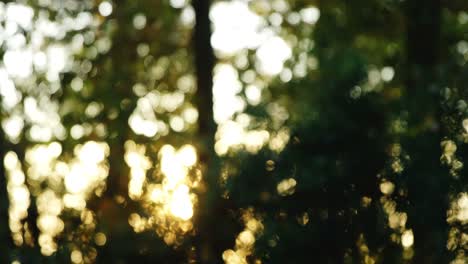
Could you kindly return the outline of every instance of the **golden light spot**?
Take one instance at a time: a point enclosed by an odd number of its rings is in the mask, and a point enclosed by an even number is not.
[[[210,17],[213,23],[213,34],[211,38],[211,43],[214,49],[222,56],[228,56],[233,55],[246,48],[258,46],[260,40],[260,35],[257,31],[257,28],[261,26],[262,18],[256,13],[251,11],[247,3],[242,1],[224,1],[222,2],[216,2],[212,7],[210,13]],[[241,20],[237,19],[240,17],[244,18]]]
[[[80,195],[84,198],[93,191],[100,187],[102,188],[102,182],[107,178],[108,168],[105,163],[105,159],[109,154],[109,146],[105,143],[92,141],[88,141],[84,144],[75,146],[74,151],[75,157],[68,165],[67,169],[64,165],[62,171],[65,173],[64,178],[65,187],[69,194]],[[74,204],[72,203],[66,203],[69,205]],[[75,195],[75,202],[77,202],[76,199]],[[75,203],[77,205],[80,203]]]
[[[9,226],[12,233],[13,242],[18,246],[22,245],[25,239],[23,237],[23,229],[22,220],[26,218],[28,214],[27,210],[30,204],[30,194],[29,190],[25,184],[25,176],[16,153],[8,151],[3,158],[3,162],[5,166],[7,181],[7,186],[8,196],[10,203],[8,212],[9,214]],[[25,234],[26,236],[26,229]]]
[[[253,209],[249,209],[244,211],[242,217],[246,228],[237,236],[235,246],[235,250],[231,249],[228,249],[223,252],[222,257],[225,263],[230,264],[247,264],[247,257],[251,255],[253,251],[253,247],[256,240],[256,236],[260,235],[263,230],[263,225],[258,218],[255,218],[254,214]]]
[[[458,200],[457,203],[459,209],[458,212],[457,217],[460,222],[464,223],[468,222],[468,195],[467,193],[463,193]]]
[[[100,232],[95,235],[94,240],[96,244],[96,245],[100,246],[104,246],[106,244],[107,240],[106,235],[103,233]]]
[[[404,248],[408,248],[412,246],[414,242],[414,238],[412,230],[411,229],[409,230],[404,231],[401,237],[401,241],[402,245]]]
[[[194,166],[197,161],[197,155],[195,149],[192,145],[183,145],[178,152],[178,157],[181,162],[184,166],[189,167]]]
[[[163,203],[166,198],[164,193],[162,189],[162,185],[160,184],[156,184],[149,187],[150,193],[149,199],[153,202],[156,203]]]
[[[273,36],[275,37],[268,38],[258,49],[256,53],[257,59],[259,60],[258,69],[257,69],[261,74],[269,76],[273,76],[278,74],[282,71],[284,62],[290,58],[292,54],[291,48],[286,41],[281,38],[277,36]]]
[[[171,129],[175,131],[176,132],[180,132],[184,130],[185,126],[184,119],[179,116],[174,116],[172,117],[171,117],[169,122]]]
[[[282,128],[282,129],[272,136],[269,143],[269,148],[274,151],[278,153],[282,151],[288,142],[289,142],[290,136],[289,130],[285,128]]]
[[[401,173],[404,169],[403,164],[400,159],[396,159],[392,162],[391,166],[393,170],[393,172],[397,173]]]
[[[57,249],[57,246],[53,239],[53,237],[48,234],[41,233],[38,240],[41,248],[41,253],[45,256],[49,256],[53,254]]]
[[[143,193],[143,186],[146,180],[146,172],[152,165],[151,161],[145,155],[146,151],[146,147],[143,145],[139,145],[132,141],[127,141],[125,144],[125,150],[126,150],[124,158],[127,164],[130,168],[130,178],[129,185],[128,189],[130,198],[135,199],[140,198]]]
[[[93,141],[87,141],[83,146],[79,146],[75,148],[74,152],[78,157],[78,159],[82,162],[86,164],[95,164],[103,161],[108,154],[109,152],[109,147],[104,143],[100,143]]]
[[[265,169],[268,171],[273,171],[275,167],[275,162],[272,160],[267,160],[266,163]]]
[[[11,176],[10,180],[12,185],[18,186],[22,185],[25,181],[25,177],[24,173],[20,170],[16,170],[12,171],[10,176]]]
[[[19,165],[19,161],[17,156],[16,153],[12,152],[13,151],[9,151],[5,154],[4,158],[3,162],[4,162],[5,169],[9,170],[13,170]]]
[[[226,264],[247,264],[246,260],[244,259],[240,256],[234,251],[230,249],[223,252],[222,257]]]
[[[303,226],[306,226],[308,224],[309,220],[309,214],[306,212],[304,212],[298,219],[299,223]]]
[[[129,196],[133,199],[140,199],[144,207],[147,211],[148,217],[145,218],[137,214],[131,214],[129,218],[129,223],[133,228],[135,232],[141,232],[150,228],[154,228],[157,234],[163,238],[167,245],[178,244],[181,240],[177,238],[193,229],[193,225],[190,221],[194,213],[194,206],[197,196],[191,192],[191,189],[196,187],[201,179],[200,171],[195,168],[198,158],[195,148],[191,145],[187,144],[177,149],[171,145],[166,144],[161,147],[158,153],[159,163],[157,174],[157,182],[153,182],[153,178],[146,179],[146,172],[152,165],[145,153],[145,149],[144,145],[139,145],[132,141],[128,141],[125,146],[126,150],[125,159],[130,168]],[[194,175],[190,175],[193,171]]]
[[[284,196],[290,195],[294,193],[295,191],[295,187],[297,183],[295,179],[291,178],[289,178],[281,181],[277,186],[277,191],[279,195]]]
[[[360,263],[369,264],[373,264],[375,263],[375,259],[372,255],[371,257],[370,251],[365,238],[363,234],[360,234],[356,244],[359,250],[360,256],[361,254],[362,262]]]
[[[252,218],[248,220],[246,224],[247,229],[248,229],[253,232],[257,232],[257,231],[262,228],[260,227],[262,226],[260,222],[256,219],[254,218]]]
[[[365,196],[361,198],[361,206],[365,208],[369,207],[372,201],[372,198],[367,196]]]
[[[198,119],[198,112],[195,108],[189,107],[191,108],[187,108],[183,111],[182,115],[184,119],[184,121],[190,124],[194,124]]]
[[[393,68],[394,67],[387,66],[385,67],[383,67],[381,71],[381,77],[383,81],[388,82],[392,80],[394,76],[395,72]]]
[[[98,10],[101,15],[105,17],[110,15],[112,13],[113,9],[113,8],[111,3],[107,1],[104,1],[100,3],[98,7]]]
[[[83,210],[86,206],[86,201],[83,195],[79,194],[65,194],[63,197],[64,206],[68,208],[72,208],[78,210]]]
[[[144,28],[146,26],[147,20],[145,15],[141,13],[137,14],[136,14],[133,19],[133,24],[134,28],[140,30]]]
[[[255,85],[250,85],[245,88],[245,92],[248,102],[252,105],[258,105],[261,101],[262,90],[257,86]]]
[[[65,180],[65,185],[67,190],[71,193],[79,193],[85,191],[87,188],[88,181],[87,180],[83,175],[85,174],[84,168],[79,164],[73,164],[69,173],[66,175]]]
[[[62,148],[61,144],[57,142],[52,142],[48,144],[38,144],[26,149],[25,159],[28,166],[27,177],[33,192],[37,194],[36,203],[38,215],[36,224],[40,232],[38,242],[42,254],[46,256],[52,255],[57,249],[56,237],[64,230],[64,223],[60,217],[64,208],[70,208],[81,211],[85,209],[87,197],[91,194],[97,193],[105,187],[105,178],[107,177],[108,169],[105,159],[109,153],[109,146],[105,143],[88,141],[83,144],[76,145],[73,152],[74,156],[67,161],[61,160]],[[9,191],[13,200],[22,200],[24,213],[20,211],[18,206],[12,203],[10,213],[11,222],[14,229],[21,232],[21,226],[17,225],[16,221],[26,217],[29,204],[29,191],[24,184],[26,179],[19,162],[15,162],[15,155],[10,154],[7,159],[9,168],[15,169],[9,175]],[[24,235],[24,241],[31,244],[33,240],[25,224]],[[22,236],[14,234],[15,244],[21,245],[23,240]],[[39,187],[46,179],[48,184],[46,189]],[[61,186],[65,187],[64,193]]]
[[[383,194],[389,195],[393,193],[395,186],[392,182],[388,181],[385,181],[380,184],[380,189]]]
[[[454,155],[457,149],[457,147],[454,141],[450,140],[443,140],[441,143],[441,145],[443,153],[441,157],[441,159],[442,161],[448,163],[446,164],[451,164],[454,157]]]
[[[249,247],[252,246],[255,241],[255,238],[253,234],[250,230],[244,230],[246,231],[242,231],[238,236],[237,241],[236,239],[236,244],[238,244],[245,247]]]
[[[57,250],[57,245],[53,238],[63,231],[64,227],[64,223],[59,217],[63,209],[62,199],[56,195],[54,191],[47,189],[40,194],[37,198],[37,209],[39,215],[37,221],[37,226],[41,232],[41,236],[43,239],[39,241],[41,248],[41,252],[45,255],[49,255],[53,253]]]
[[[128,221],[129,223],[133,228],[136,233],[139,233],[145,230],[146,224],[146,219],[143,218],[139,215],[135,213],[134,213],[129,216],[129,220]]]
[[[466,120],[465,118],[462,122],[462,125],[466,133],[468,133],[468,117]]]
[[[407,220],[407,214],[403,212],[395,212],[389,214],[388,222],[390,227],[394,229],[400,228],[401,227],[405,227]]]
[[[166,244],[170,245],[174,244],[176,237],[176,235],[175,234],[171,232],[167,232],[164,236],[164,240]]]
[[[163,133],[163,127],[159,125],[159,123],[155,116],[154,109],[157,105],[151,98],[151,93],[148,93],[146,96],[142,97],[138,100],[137,106],[134,111],[130,116],[128,120],[129,127],[138,135],[143,135],[147,137],[154,137],[158,133]],[[161,101],[161,103],[171,102],[166,99]],[[166,96],[162,98],[167,98]]]
[[[83,261],[83,257],[81,251],[77,250],[73,250],[71,253],[70,258],[73,263],[81,263]]]
[[[182,219],[183,220],[187,220],[191,218],[193,214],[193,206],[190,198],[188,186],[184,185],[181,185],[173,192],[171,201],[169,207],[170,205],[170,210],[173,215]]]
[[[300,12],[301,17],[304,22],[310,24],[315,24],[318,20],[320,16],[320,10],[316,7],[313,6],[302,9]]]

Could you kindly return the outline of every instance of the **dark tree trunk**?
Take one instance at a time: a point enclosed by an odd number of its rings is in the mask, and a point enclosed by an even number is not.
[[[9,216],[8,212],[9,208],[9,203],[7,187],[6,174],[4,163],[3,159],[5,154],[5,139],[3,129],[0,128],[0,253],[0,263],[10,263],[9,254],[13,250],[13,245],[9,225]]]
[[[216,131],[216,125],[213,116],[213,94],[212,90],[213,82],[213,70],[215,59],[213,49],[210,42],[211,34],[211,25],[209,17],[210,0],[194,0],[193,3],[196,15],[196,21],[193,41],[195,53],[195,64],[197,80],[197,93],[195,97],[195,102],[199,111],[198,128],[198,148],[200,159],[200,163],[203,168],[205,187],[199,194],[199,204],[195,218],[195,227],[197,231],[197,235],[195,241],[197,248],[197,263],[214,263],[220,261],[223,248],[221,244],[216,242],[216,225],[219,220],[216,209],[219,197],[218,170],[219,163],[214,149],[214,138]]]
[[[136,211],[136,203],[128,198],[129,168],[125,161],[125,150],[124,145],[126,140],[130,139],[131,132],[128,122],[129,118],[135,107],[136,100],[131,89],[135,81],[135,69],[134,62],[138,60],[135,50],[137,44],[132,34],[135,30],[131,22],[133,11],[128,8],[130,1],[121,1],[121,8],[115,8],[111,16],[116,21],[116,31],[113,35],[112,42],[113,44],[107,55],[102,57],[98,66],[101,74],[96,77],[96,97],[103,99],[104,109],[118,110],[118,115],[114,120],[103,115],[103,122],[107,125],[109,133],[106,140],[109,145],[110,151],[108,158],[109,168],[106,191],[102,198],[92,200],[89,207],[94,209],[101,217],[98,228],[104,230],[115,243],[107,243],[104,250],[117,252],[121,253],[107,256],[112,261],[116,261],[122,258],[122,250],[118,248],[133,234],[132,228],[128,225],[127,220],[131,212]],[[125,200],[120,200],[123,196]]]
[[[216,131],[216,125],[213,118],[213,94],[212,90],[213,82],[213,71],[215,59],[213,50],[210,42],[211,34],[211,23],[209,19],[209,14],[210,0],[195,0],[193,4],[196,14],[196,22],[194,34],[195,58],[195,64],[197,79],[197,93],[196,97],[199,114],[198,127],[199,134],[206,142],[211,144],[207,146],[207,152],[213,151],[214,135]]]
[[[440,100],[437,73],[441,50],[440,44],[441,5],[439,0],[420,1],[411,0],[406,2],[407,34],[406,105],[408,112],[408,131],[403,142],[403,146],[408,152],[411,159],[410,164],[404,173],[408,181],[409,221],[407,227],[413,228],[415,240],[414,245],[415,256],[413,260],[417,263],[446,263],[446,249],[447,227],[446,219],[448,183],[449,175],[448,170],[442,167],[440,161],[440,144],[443,137],[443,126]]]
[[[109,162],[109,173],[107,181],[107,195],[112,199],[118,196],[126,197],[128,192],[129,170],[125,162],[124,157],[125,152],[124,147],[125,140],[129,139],[130,131],[128,124],[128,120],[135,106],[135,100],[131,99],[133,96],[131,87],[134,85],[134,65],[130,63],[138,60],[134,51],[135,42],[132,41],[130,32],[134,30],[130,22],[130,16],[125,8],[121,9],[117,8],[114,14],[117,24],[117,29],[112,40],[113,45],[110,50],[108,56],[103,58],[105,61],[102,66],[107,75],[105,80],[97,83],[103,86],[98,88],[106,87],[98,96],[104,98],[107,109],[119,110],[117,118],[113,120],[105,119],[109,129],[108,142],[110,147]]]

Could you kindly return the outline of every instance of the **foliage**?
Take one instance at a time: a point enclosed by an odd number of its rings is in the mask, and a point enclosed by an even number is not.
[[[445,3],[433,0],[423,4],[415,0],[331,1],[281,0],[187,1],[70,1],[49,0],[0,4],[0,38],[2,62],[0,66],[1,133],[0,262],[4,263],[154,263],[448,263],[466,263],[467,253],[468,192],[464,165],[468,132],[467,101],[468,15],[464,1]]]

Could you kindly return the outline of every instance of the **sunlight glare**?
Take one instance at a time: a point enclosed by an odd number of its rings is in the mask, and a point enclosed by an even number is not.
[[[193,214],[193,206],[190,198],[188,186],[182,184],[175,189],[172,195],[172,199],[169,206],[170,206],[171,213],[175,216],[182,219],[183,220],[187,220],[191,218]]]
[[[104,1],[99,4],[98,10],[101,15],[105,17],[110,15],[112,13],[113,9],[112,5],[111,3],[107,1]]]
[[[401,237],[402,246],[405,248],[408,248],[412,246],[414,242],[414,239],[413,232],[411,229],[409,230],[404,231]]]
[[[245,48],[253,48],[259,45],[263,35],[258,32],[261,26],[265,24],[265,20],[250,10],[247,3],[243,1],[235,0],[237,1],[222,1],[214,3],[210,12],[210,17],[214,27],[214,30],[211,38],[211,42],[214,49],[228,56],[232,55]]]
[[[292,51],[290,46],[281,38],[276,36],[270,38],[261,45],[257,51],[256,54],[258,61],[258,65],[257,70],[262,74],[269,76],[280,74],[283,69],[284,62],[289,59],[292,55]]]

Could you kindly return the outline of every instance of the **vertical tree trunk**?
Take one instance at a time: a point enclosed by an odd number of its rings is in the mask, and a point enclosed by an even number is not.
[[[210,40],[211,36],[211,24],[209,18],[209,14],[210,0],[194,0],[194,7],[196,14],[196,22],[194,34],[195,58],[195,63],[197,79],[197,92],[196,97],[199,114],[198,126],[199,130],[198,131],[200,136],[210,144],[207,150],[209,152],[213,151],[214,135],[216,131],[216,125],[213,116],[213,94],[212,90],[213,82],[213,71],[215,58],[214,55]]]
[[[116,19],[117,26],[117,30],[114,34],[112,41],[113,44],[108,55],[108,60],[102,65],[106,72],[106,79],[101,83],[103,93],[99,95],[102,98],[106,98],[105,104],[110,109],[119,109],[118,117],[114,120],[105,120],[108,126],[110,133],[107,141],[110,147],[109,164],[109,174],[107,182],[107,194],[112,200],[117,196],[127,196],[128,192],[129,175],[129,170],[125,162],[124,157],[125,152],[124,147],[125,140],[129,139],[130,129],[128,124],[128,120],[136,104],[132,98],[132,87],[134,83],[133,62],[137,60],[135,52],[128,51],[133,49],[135,44],[128,32],[135,29],[129,25],[129,16],[122,2],[122,8],[116,8],[113,15]],[[112,66],[105,65],[110,62]]]
[[[5,154],[5,139],[3,130],[0,126],[0,263],[10,263],[9,255],[13,247],[11,235],[9,227],[9,216],[8,212],[9,208],[9,203],[7,187],[6,174],[4,163],[3,159]],[[0,125],[1,123],[1,117],[0,119]]]
[[[219,197],[218,170],[218,163],[214,149],[214,138],[216,131],[216,125],[213,116],[213,94],[212,90],[213,82],[213,70],[215,59],[213,49],[210,42],[211,34],[211,27],[209,16],[210,0],[194,0],[193,3],[196,15],[196,21],[194,35],[195,64],[197,80],[197,93],[195,97],[197,107],[199,112],[198,127],[198,137],[199,143],[198,147],[201,164],[204,168],[203,172],[206,189],[200,193],[198,211],[195,220],[195,227],[198,233],[195,239],[197,250],[197,259],[199,263],[212,263],[219,262],[222,250],[215,242],[216,218],[215,205],[216,201]]]
[[[405,173],[408,180],[409,219],[408,227],[413,228],[415,240],[414,248],[415,254],[414,259],[415,263],[446,263],[446,246],[447,226],[446,221],[447,199],[448,170],[442,167],[440,161],[440,143],[443,136],[439,92],[437,73],[441,48],[440,44],[441,5],[439,0],[420,1],[412,0],[406,2],[407,32],[407,58],[406,99],[405,103],[408,111],[408,134],[403,143],[409,153],[411,160],[410,164]]]
[[[105,250],[119,252],[119,248],[133,232],[127,221],[129,215],[134,209],[135,203],[128,198],[129,170],[124,158],[125,154],[124,144],[130,137],[131,132],[128,122],[130,116],[135,106],[136,100],[131,89],[135,80],[134,63],[137,59],[135,50],[136,42],[131,33],[135,30],[131,22],[134,10],[129,9],[130,1],[119,1],[120,6],[114,9],[111,18],[116,22],[116,30],[112,36],[112,46],[107,55],[102,57],[99,63],[101,74],[96,81],[96,98],[102,98],[105,109],[118,110],[118,116],[114,119],[104,118],[103,122],[107,125],[109,133],[106,141],[109,145],[110,151],[108,158],[109,168],[106,191],[103,197],[95,200],[96,212],[103,216],[99,222],[100,227],[107,232],[109,237],[116,243],[106,243]],[[108,258],[114,261],[122,257],[121,253]],[[125,201],[122,205],[116,198],[125,197]]]

